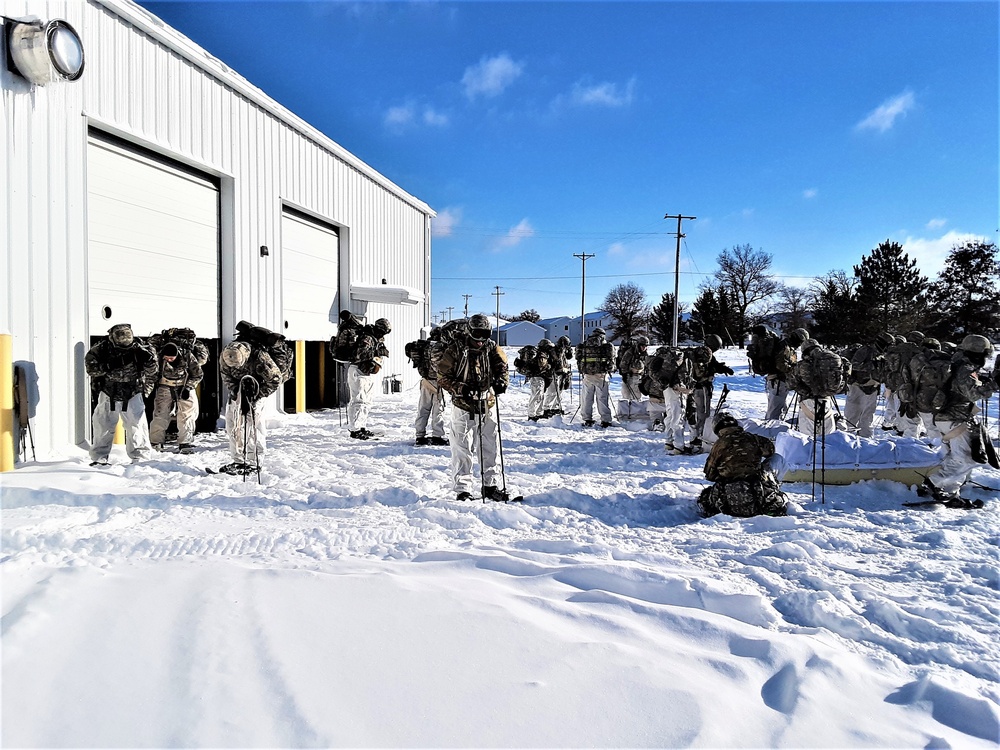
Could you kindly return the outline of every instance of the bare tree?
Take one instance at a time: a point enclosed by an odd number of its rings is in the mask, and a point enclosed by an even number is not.
[[[534,308],[522,311],[522,312],[510,319],[513,322],[525,321],[529,322],[536,323],[541,319],[541,315]]]
[[[769,299],[777,292],[779,285],[768,272],[772,262],[772,256],[762,251],[753,249],[751,245],[745,244],[722,251],[717,259],[719,267],[715,274],[716,281],[732,295],[735,309],[738,331],[733,332],[741,342],[750,326],[749,320],[754,310],[755,306]]]
[[[609,291],[601,306],[602,310],[608,313],[614,318],[615,322],[613,329],[609,334],[608,339],[620,338],[624,339],[632,337],[644,331],[647,324],[650,311],[650,306],[642,289],[630,281],[629,283],[617,285]]]
[[[810,318],[809,311],[811,296],[810,291],[797,287],[779,285],[777,292],[778,299],[777,310],[783,317],[786,329],[807,328]]]

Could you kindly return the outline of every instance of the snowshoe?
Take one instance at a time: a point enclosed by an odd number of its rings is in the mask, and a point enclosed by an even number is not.
[[[419,436],[415,439],[414,446],[419,447],[426,446],[430,444],[430,439],[425,436]],[[352,433],[352,437],[354,436]]]
[[[195,452],[193,444],[187,443],[179,444],[178,451],[179,454],[188,455],[192,454]]]
[[[473,499],[472,493],[463,491],[458,493],[456,499],[459,501],[468,501]]]
[[[89,463],[90,467],[98,467],[102,468],[110,466],[109,460],[96,460]]]
[[[350,437],[354,439],[365,440],[369,440],[377,436],[373,433],[368,430],[364,428],[359,428],[361,429],[350,431]]]
[[[429,440],[430,445],[437,446],[447,446],[450,444],[448,438],[441,436],[431,436]]]
[[[524,500],[522,496],[511,496],[507,490],[494,486],[485,486],[482,490],[483,501],[490,500],[496,502],[507,502],[514,501],[516,502]]]
[[[612,426],[612,422],[602,421],[599,426],[603,429],[604,429],[608,428]]]
[[[584,420],[582,425],[586,427],[590,427],[594,426],[595,422],[594,420]]]
[[[234,462],[229,464],[224,465],[218,469],[218,473],[222,473],[239,476],[247,476],[256,473],[260,468],[257,466],[240,462]]]

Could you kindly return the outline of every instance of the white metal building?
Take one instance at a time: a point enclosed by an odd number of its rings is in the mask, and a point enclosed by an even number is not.
[[[284,409],[332,405],[333,365],[324,352],[341,309],[392,321],[391,360],[383,375],[399,374],[407,384],[417,376],[405,362],[402,346],[430,321],[430,209],[246,81],[181,34],[129,0],[3,0],[5,65],[1,65],[3,142],[0,146],[0,222],[4,300],[0,305],[0,332],[12,333],[14,361],[29,371],[35,438],[39,451],[84,441],[90,434],[90,396],[83,355],[114,323],[129,322],[139,336],[174,326],[190,326],[218,352],[241,319],[279,331],[295,342],[303,367],[296,377],[308,380],[304,405],[292,387],[278,396]],[[83,42],[85,68],[79,78],[32,85],[11,62],[10,28],[31,19],[65,21]],[[220,412],[216,368],[208,372],[201,397],[211,419]]]

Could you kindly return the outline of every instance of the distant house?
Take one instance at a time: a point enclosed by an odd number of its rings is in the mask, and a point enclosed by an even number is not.
[[[567,316],[558,316],[560,317],[547,318],[537,321],[537,324],[545,329],[545,336],[554,342],[560,337],[565,335],[570,336],[571,340],[575,340],[570,331],[570,324],[574,319]],[[577,339],[579,335],[579,318],[577,318]]]
[[[537,344],[542,338],[548,338],[546,331],[542,326],[528,321],[518,321],[501,326],[499,330],[499,340],[500,346],[518,347]]]
[[[613,316],[605,311],[587,312],[584,317],[583,329],[584,337],[588,337],[597,328],[603,328],[607,334],[609,342],[620,343],[619,339],[612,339],[612,332],[616,322]],[[581,328],[581,318],[578,316],[567,321],[568,330],[565,335],[569,336],[574,345],[580,344]]]

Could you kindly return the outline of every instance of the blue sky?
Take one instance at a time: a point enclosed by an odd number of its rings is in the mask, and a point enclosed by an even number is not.
[[[772,255],[775,275],[796,287],[835,268],[847,271],[886,238],[900,242],[932,279],[952,244],[973,235],[997,242],[998,199],[998,25],[998,2],[551,2],[157,2],[140,3],[214,54],[264,91],[437,211],[433,243],[433,308],[459,316],[468,293],[470,312],[496,310],[495,285],[502,287],[501,310],[508,315],[533,307],[544,316],[579,313],[582,263],[574,254],[595,254],[586,264],[588,309],[594,309],[614,285],[634,281],[654,303],[673,290],[677,223],[662,217],[679,213],[698,218],[682,225],[680,299],[690,304],[723,249],[747,243]]]

